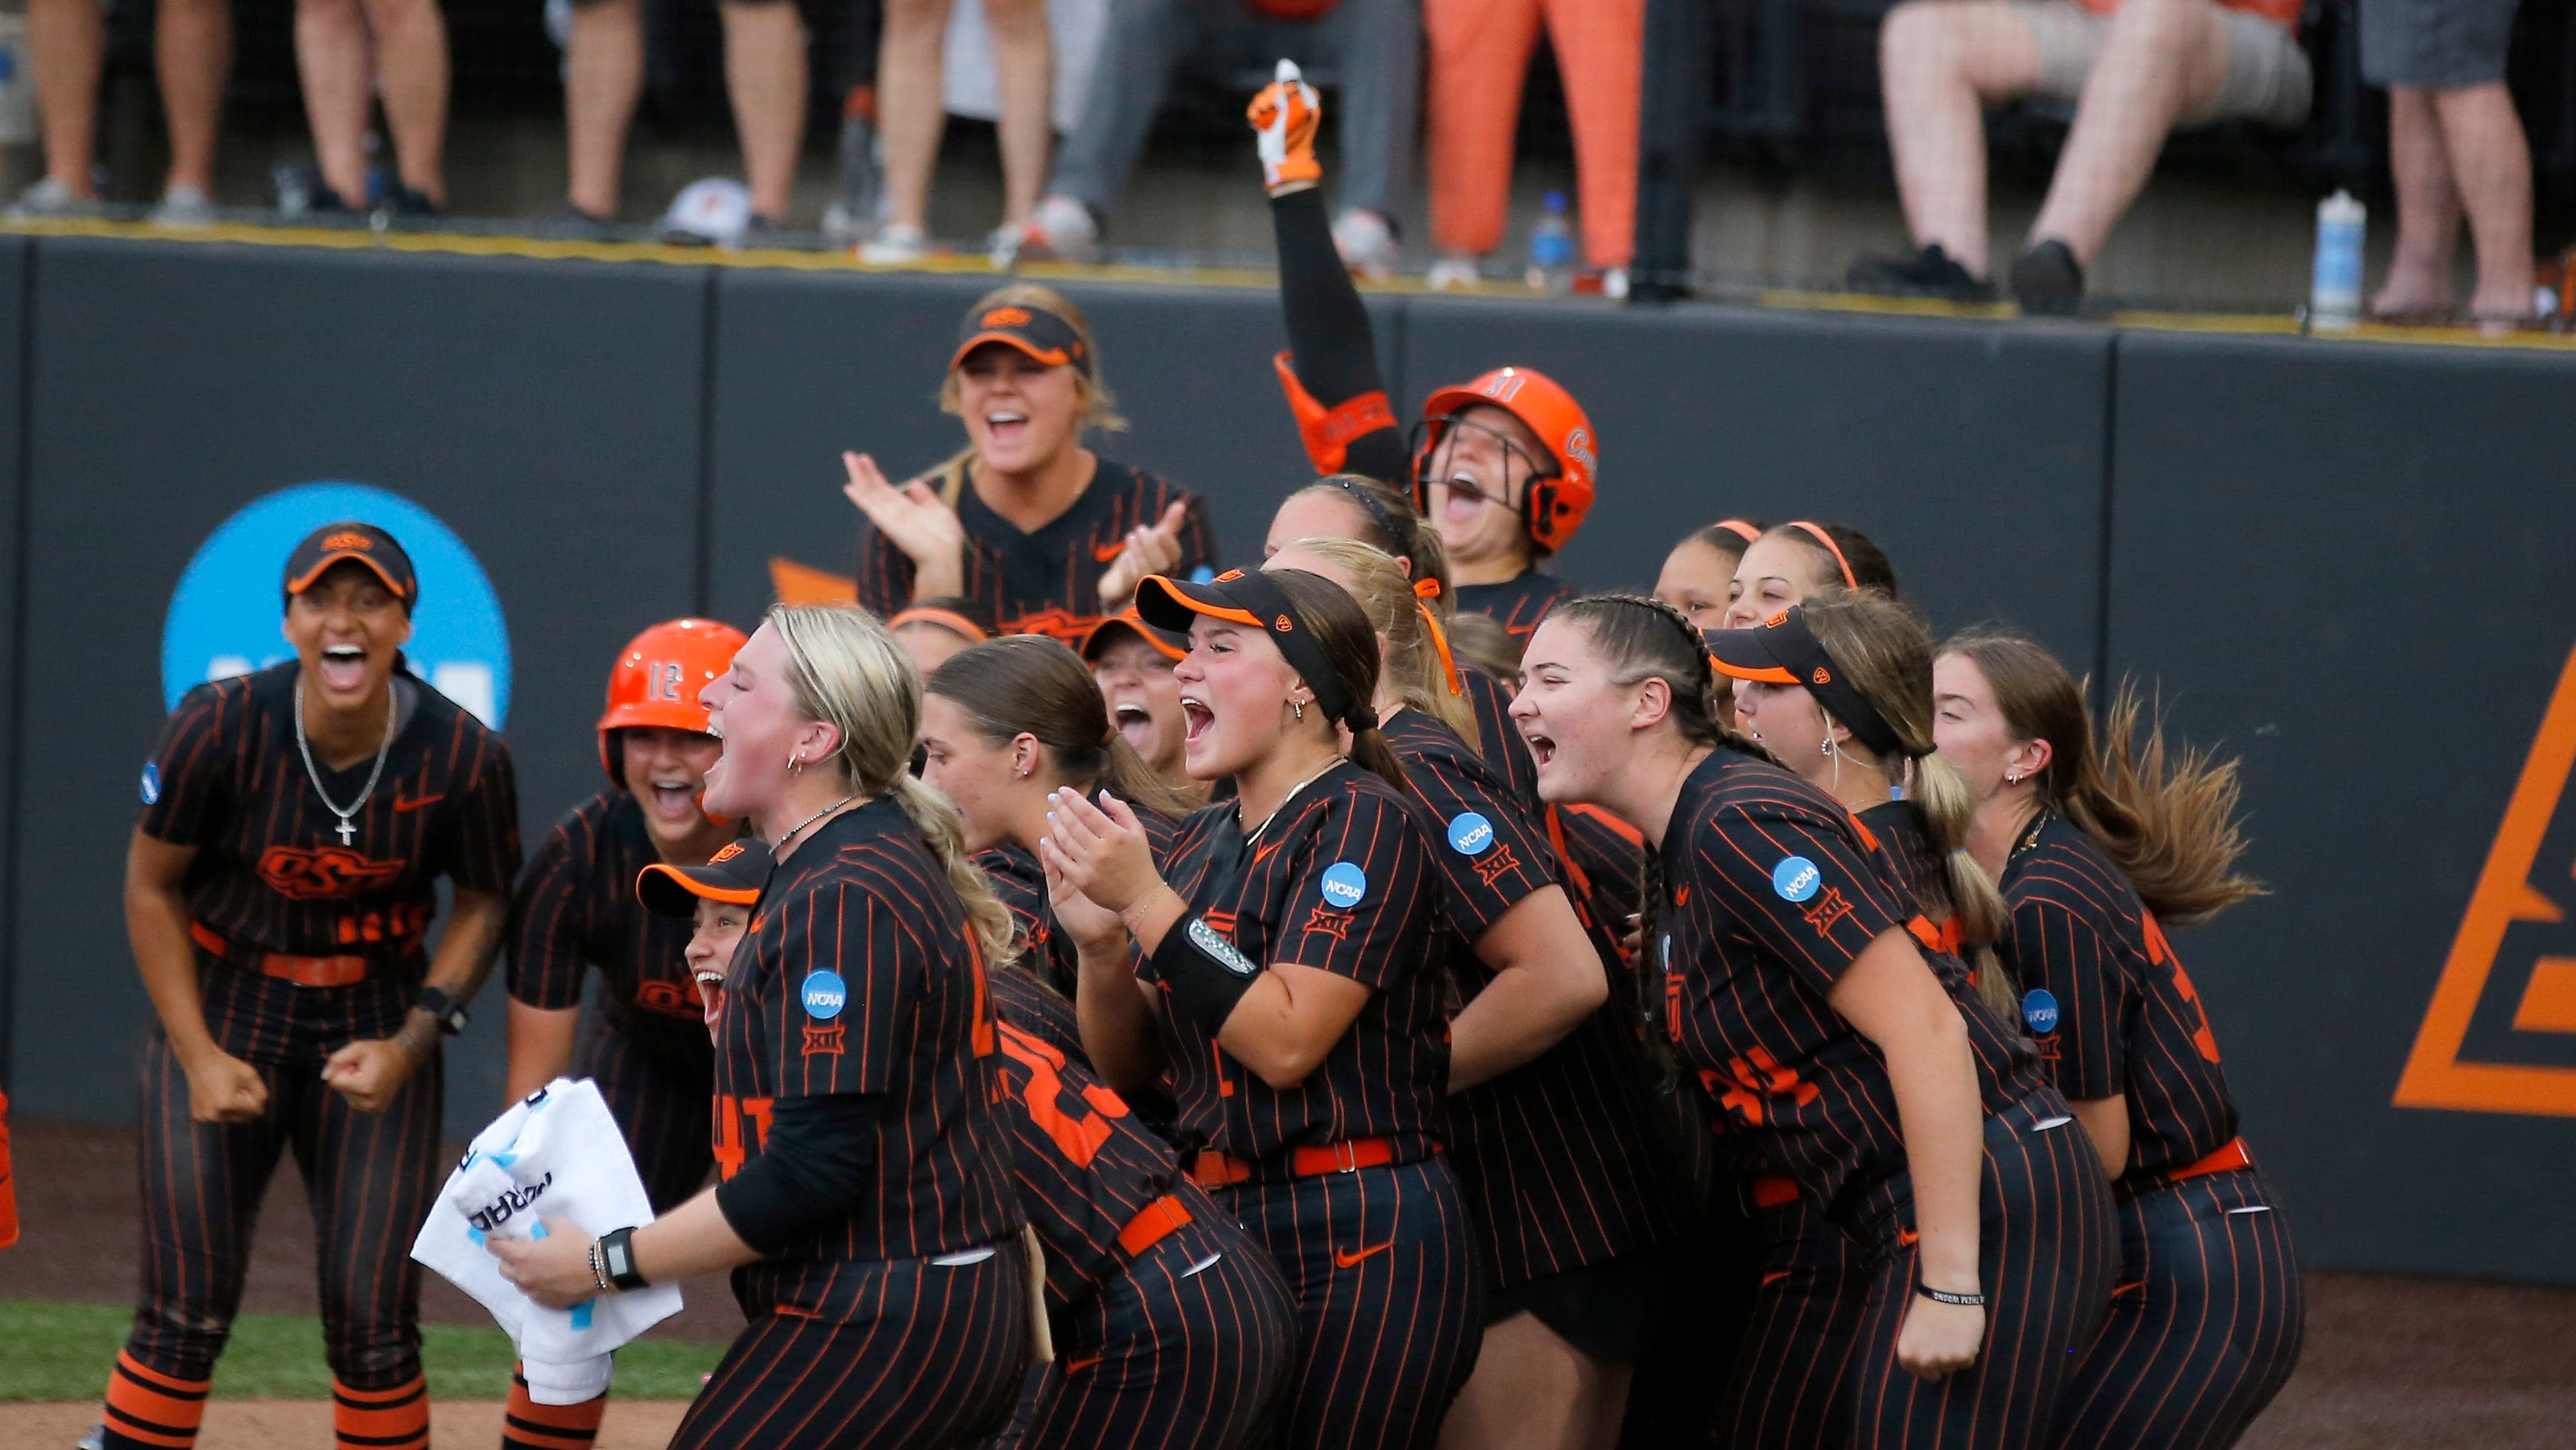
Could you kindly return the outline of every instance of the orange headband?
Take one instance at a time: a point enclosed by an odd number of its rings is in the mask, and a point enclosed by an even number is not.
[[[938,625],[957,634],[971,643],[983,643],[988,637],[984,629],[963,615],[943,608],[918,606],[901,610],[886,623],[889,632],[914,623]]]
[[[1786,527],[1802,530],[1822,545],[1836,562],[1847,587],[1858,589],[1856,576],[1846,557],[1827,532],[1815,523],[1804,521],[1792,521]]]
[[[1736,518],[1729,518],[1717,522],[1712,527],[1735,535],[1748,545],[1758,541],[1761,531],[1754,525],[1748,521]],[[1831,547],[1829,539],[1827,547]]]
[[[1443,665],[1449,690],[1453,696],[1463,696],[1463,683],[1454,661],[1452,651],[1436,615],[1426,602],[1440,597],[1441,591],[1438,579],[1426,578],[1413,583],[1413,592],[1417,599],[1417,605],[1437,654]]]

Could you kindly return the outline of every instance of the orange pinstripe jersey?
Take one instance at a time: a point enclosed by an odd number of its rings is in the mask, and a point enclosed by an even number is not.
[[[1978,993],[1967,964],[1955,951],[1931,945],[1922,939],[1927,932],[1937,937],[1947,925],[1955,938],[1953,920],[1945,910],[1939,923],[1920,913],[1910,924],[1926,959],[1963,1013],[1987,1096],[1996,1097],[1999,1084],[2033,1084],[2046,1079],[2038,1063],[2038,1050],[2019,1022],[1998,1017]],[[1941,880],[1942,863],[1935,858],[1912,802],[1891,801],[1858,813],[1863,847],[1892,864],[1909,899],[1919,908],[1936,895],[1925,890],[1924,883]]]
[[[1525,642],[1553,606],[1576,592],[1571,586],[1532,567],[1509,581],[1495,584],[1459,585],[1454,588],[1460,610],[1483,613],[1495,618],[1515,640]]]
[[[544,1010],[580,1007],[587,973],[595,965],[603,978],[598,1010],[605,1023],[662,1063],[702,1080],[711,1069],[712,1057],[697,988],[683,955],[691,933],[690,920],[648,914],[635,897],[637,873],[660,859],[635,799],[624,791],[603,791],[562,817],[533,854],[517,888],[508,935],[507,985],[511,999]]]
[[[1041,981],[1070,1001],[1075,995],[1078,963],[1075,945],[1057,931],[1042,868],[1034,853],[1015,844],[1003,844],[977,854],[973,861],[991,877],[996,894],[1012,912],[1019,930],[1024,953],[1022,964]],[[1148,837],[1151,850],[1158,867],[1167,860],[1175,829],[1175,823],[1131,803]]]

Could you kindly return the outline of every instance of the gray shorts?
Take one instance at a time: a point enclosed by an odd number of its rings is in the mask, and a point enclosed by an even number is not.
[[[2360,33],[2362,75],[2373,85],[2449,90],[2503,81],[2513,24],[2519,0],[2361,0]]]
[[[2180,125],[2195,126],[2230,120],[2249,120],[2276,127],[2295,128],[2305,124],[2310,110],[2312,81],[2308,59],[2293,37],[2279,26],[2247,12],[2229,8],[2220,10],[2227,41],[2227,73],[2219,88],[2201,107],[2180,119]],[[2013,6],[2032,28],[2040,55],[2040,78],[2036,93],[2076,101],[2111,24],[2109,17],[2088,11],[2072,0],[2016,0]],[[2442,5],[2450,0],[2422,0],[2427,5]]]

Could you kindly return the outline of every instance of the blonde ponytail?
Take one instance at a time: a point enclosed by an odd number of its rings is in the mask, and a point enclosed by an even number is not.
[[[1939,857],[1944,896],[1958,927],[1962,955],[1974,969],[1979,996],[2010,1020],[2017,1010],[2018,989],[1994,951],[2009,931],[2009,910],[1997,884],[1966,848],[1975,799],[1964,779],[1949,760],[1933,753],[1915,761],[1910,798],[1919,811],[1926,837]]]

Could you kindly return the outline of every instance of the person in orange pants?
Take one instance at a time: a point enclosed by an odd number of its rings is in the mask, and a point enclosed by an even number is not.
[[[1584,258],[1615,289],[1633,255],[1643,58],[1644,0],[1423,0],[1428,59],[1426,120],[1432,235],[1443,256],[1430,275],[1434,287],[1474,278],[1478,259],[1503,242],[1516,128],[1524,81],[1544,17],[1566,92],[1576,151],[1580,233]]]

